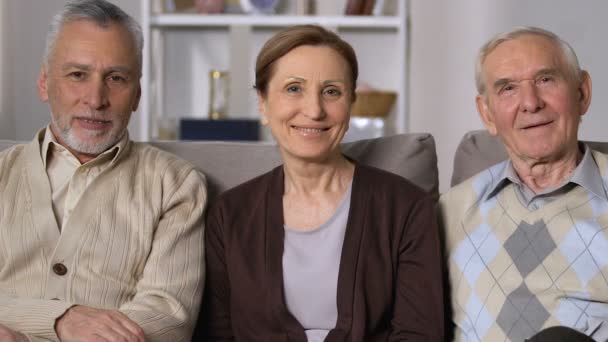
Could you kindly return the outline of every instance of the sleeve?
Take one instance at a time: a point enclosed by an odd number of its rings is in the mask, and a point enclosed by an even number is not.
[[[434,201],[429,197],[425,197],[414,205],[407,218],[399,246],[399,253],[394,308],[390,341],[414,340],[419,341],[442,341],[444,337],[444,312],[442,274],[442,261],[439,236]]]
[[[203,302],[201,321],[202,331],[197,333],[198,340],[211,341],[235,341],[232,329],[230,311],[230,283],[227,268],[225,255],[225,248],[223,234],[223,222],[220,207],[215,205],[209,212],[206,221],[206,257],[207,275],[206,290]]]
[[[32,341],[58,341],[54,328],[55,320],[63,315],[73,304],[65,301],[53,300],[37,299],[15,298],[0,294],[0,322],[13,330],[18,331],[24,334]]]
[[[168,183],[166,195],[163,199],[162,213],[155,231],[151,251],[136,289],[136,293],[132,299],[118,309],[141,326],[145,333],[147,341],[189,341],[196,323],[200,304],[203,293],[205,272],[204,265],[204,231],[203,214],[207,196],[203,178],[196,170],[192,169],[185,176],[172,180],[162,180]]]
[[[55,341],[53,340],[47,339],[35,336],[33,336],[25,334],[25,335],[29,342],[44,342]]]

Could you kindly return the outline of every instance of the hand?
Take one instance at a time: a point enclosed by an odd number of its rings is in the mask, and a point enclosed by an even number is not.
[[[145,336],[143,331],[139,325],[134,322],[121,312],[110,310],[97,309],[85,306],[77,306],[71,308],[62,316],[57,320],[55,328],[57,335],[62,342],[79,341],[113,341],[136,342],[145,342]]]
[[[24,334],[14,331],[7,327],[1,324],[0,325],[0,341],[7,342],[28,342],[29,340]]]

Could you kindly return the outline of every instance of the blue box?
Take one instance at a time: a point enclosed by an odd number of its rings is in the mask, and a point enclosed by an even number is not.
[[[187,118],[181,118],[180,123],[179,136],[181,140],[209,140],[232,141],[258,141],[260,133],[260,124],[258,119],[222,119],[216,120]]]

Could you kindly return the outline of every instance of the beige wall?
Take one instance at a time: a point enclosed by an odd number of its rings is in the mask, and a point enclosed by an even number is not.
[[[14,118],[12,114],[12,108],[8,94],[8,90],[11,84],[11,78],[9,73],[9,69],[12,63],[9,59],[8,49],[0,48],[0,139],[10,139],[14,138]],[[7,40],[9,36],[7,32],[9,28],[8,15],[8,7],[7,2],[2,1],[0,4],[0,47],[7,46],[8,42]]]

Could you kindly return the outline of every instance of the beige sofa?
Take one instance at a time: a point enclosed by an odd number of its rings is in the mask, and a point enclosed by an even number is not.
[[[196,165],[207,177],[210,196],[210,201],[221,192],[267,171],[281,163],[277,147],[268,143],[256,143],[168,141],[151,143],[160,148],[176,154]],[[438,197],[438,172],[434,138],[428,133],[410,133],[342,144],[344,153],[356,160],[401,175]],[[486,130],[475,130],[465,134],[455,152],[454,165],[451,182],[452,187],[482,170],[508,158],[504,149],[498,138],[489,135]],[[587,142],[592,148],[608,153],[608,142]],[[0,140],[0,151],[17,143],[16,141]]]
[[[199,142],[175,141],[152,142],[154,146],[173,153],[191,162],[196,166],[207,176],[209,192],[211,201],[218,193],[272,169],[281,163],[280,157],[276,146],[268,143]],[[356,160],[403,176],[438,197],[438,173],[434,139],[430,134],[420,133],[412,133],[359,141],[343,144],[343,150],[345,154]],[[19,142],[5,140],[0,142],[0,151]]]
[[[212,201],[221,192],[267,171],[282,163],[276,146],[265,143],[199,142],[171,141],[151,143],[155,146],[178,155],[196,165],[207,177],[210,199]],[[438,197],[438,173],[434,139],[430,134],[420,133],[412,133],[342,144],[344,153],[354,159],[400,175],[404,177]],[[490,136],[486,131],[480,130],[466,133],[456,151],[451,185],[457,184],[484,169],[507,158],[506,152],[497,138]],[[608,143],[589,142],[592,148],[608,153]],[[0,140],[0,151],[1,151],[19,142]]]

